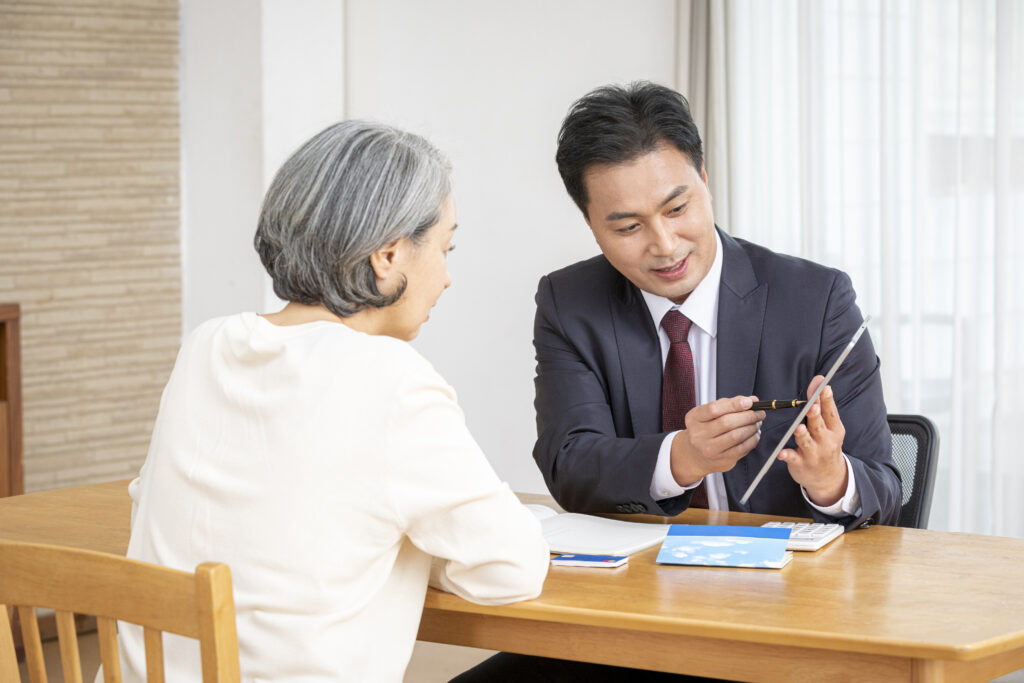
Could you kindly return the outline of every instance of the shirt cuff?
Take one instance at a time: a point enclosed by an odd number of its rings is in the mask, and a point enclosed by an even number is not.
[[[679,486],[671,472],[671,448],[673,439],[679,431],[668,433],[661,444],[650,488],[651,498],[658,501],[679,496],[696,487],[704,480],[702,478],[688,486]]]
[[[843,456],[846,463],[848,478],[847,488],[842,498],[832,505],[823,507],[816,504],[811,501],[805,489],[801,485],[801,492],[808,504],[824,514],[833,517],[840,517],[849,515],[860,516],[859,496],[857,489],[852,465],[848,456],[844,452]]]

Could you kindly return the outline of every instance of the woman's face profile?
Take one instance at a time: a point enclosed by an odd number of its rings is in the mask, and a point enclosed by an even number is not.
[[[451,282],[447,264],[448,253],[453,248],[452,241],[456,227],[454,198],[450,194],[444,202],[439,220],[426,231],[421,241],[417,245],[406,239],[402,240],[402,253],[403,266],[400,273],[405,277],[407,285],[402,297],[385,311],[391,309],[390,323],[385,334],[409,341],[416,337],[422,324],[427,321],[431,309]]]

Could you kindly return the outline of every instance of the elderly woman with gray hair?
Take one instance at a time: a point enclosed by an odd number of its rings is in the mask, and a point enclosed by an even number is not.
[[[535,519],[496,476],[466,427],[453,390],[409,344],[450,282],[446,261],[456,224],[448,161],[423,138],[380,124],[349,120],[328,128],[304,144],[281,168],[267,192],[254,242],[285,308],[274,314],[243,313],[205,322],[186,338],[162,398],[147,458],[130,491],[134,507],[129,557],[187,570],[209,560],[229,563],[233,574],[243,680],[257,681],[400,681],[410,656],[428,582],[478,603],[504,603],[538,596],[548,567],[548,550]],[[199,680],[198,649],[193,642],[166,636],[168,681]],[[128,625],[120,632],[128,680],[144,678],[143,634]]]

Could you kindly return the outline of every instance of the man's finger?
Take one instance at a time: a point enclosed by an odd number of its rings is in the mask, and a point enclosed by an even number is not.
[[[759,439],[756,433],[727,451],[722,455],[731,463],[729,469],[741,458],[745,456],[756,447]]]
[[[821,375],[815,375],[812,379],[808,386],[807,393],[808,400],[813,394],[819,385],[824,381],[824,377]]]
[[[804,450],[808,449],[813,446],[814,446],[815,442],[807,427],[804,425],[799,425],[794,434],[795,441],[799,449]]]
[[[798,451],[791,449],[784,449],[778,454],[778,459],[783,461],[790,465],[798,463],[800,459],[800,455]]]
[[[687,415],[687,419],[693,419],[700,422],[710,422],[729,412],[728,407],[728,399],[720,399],[694,407]]]
[[[729,413],[711,422],[702,425],[705,435],[710,439],[725,437],[737,430],[744,430],[750,427],[756,428],[758,423],[762,421],[764,416],[763,411],[752,411],[749,410],[735,413]]]
[[[707,408],[706,414],[709,416],[709,420],[714,420],[729,414],[749,411],[752,406],[754,398],[747,396],[734,396],[736,397],[718,399],[702,406]]]
[[[752,436],[757,436],[759,431],[758,427],[756,422],[728,431],[712,439],[712,448],[718,452],[724,452],[738,444],[745,442]]]
[[[827,426],[822,416],[822,410],[820,405],[816,405],[810,409],[806,417],[806,426],[813,438],[818,439],[824,436],[827,431]]]
[[[749,409],[753,404],[749,397],[734,397],[727,399],[719,399],[710,403],[695,407],[686,416],[687,428],[692,427],[694,422],[702,423],[706,427],[710,427],[709,436],[717,436],[737,427],[763,420],[765,416],[764,411],[753,411]],[[740,408],[744,403],[747,408]]]
[[[839,417],[837,406],[835,402],[832,387],[828,386],[823,391],[821,397],[821,413],[823,417],[825,426],[831,431],[835,431],[843,426]]]

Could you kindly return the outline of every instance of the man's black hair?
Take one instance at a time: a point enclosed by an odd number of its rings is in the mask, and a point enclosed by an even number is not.
[[[669,144],[688,156],[699,173],[702,168],[702,143],[685,98],[673,89],[646,81],[637,81],[625,86],[610,85],[595,89],[575,102],[564,120],[559,134],[556,158],[558,169],[569,195],[584,214],[589,201],[583,177],[586,170],[594,164],[621,164],[653,151],[660,145]]]

